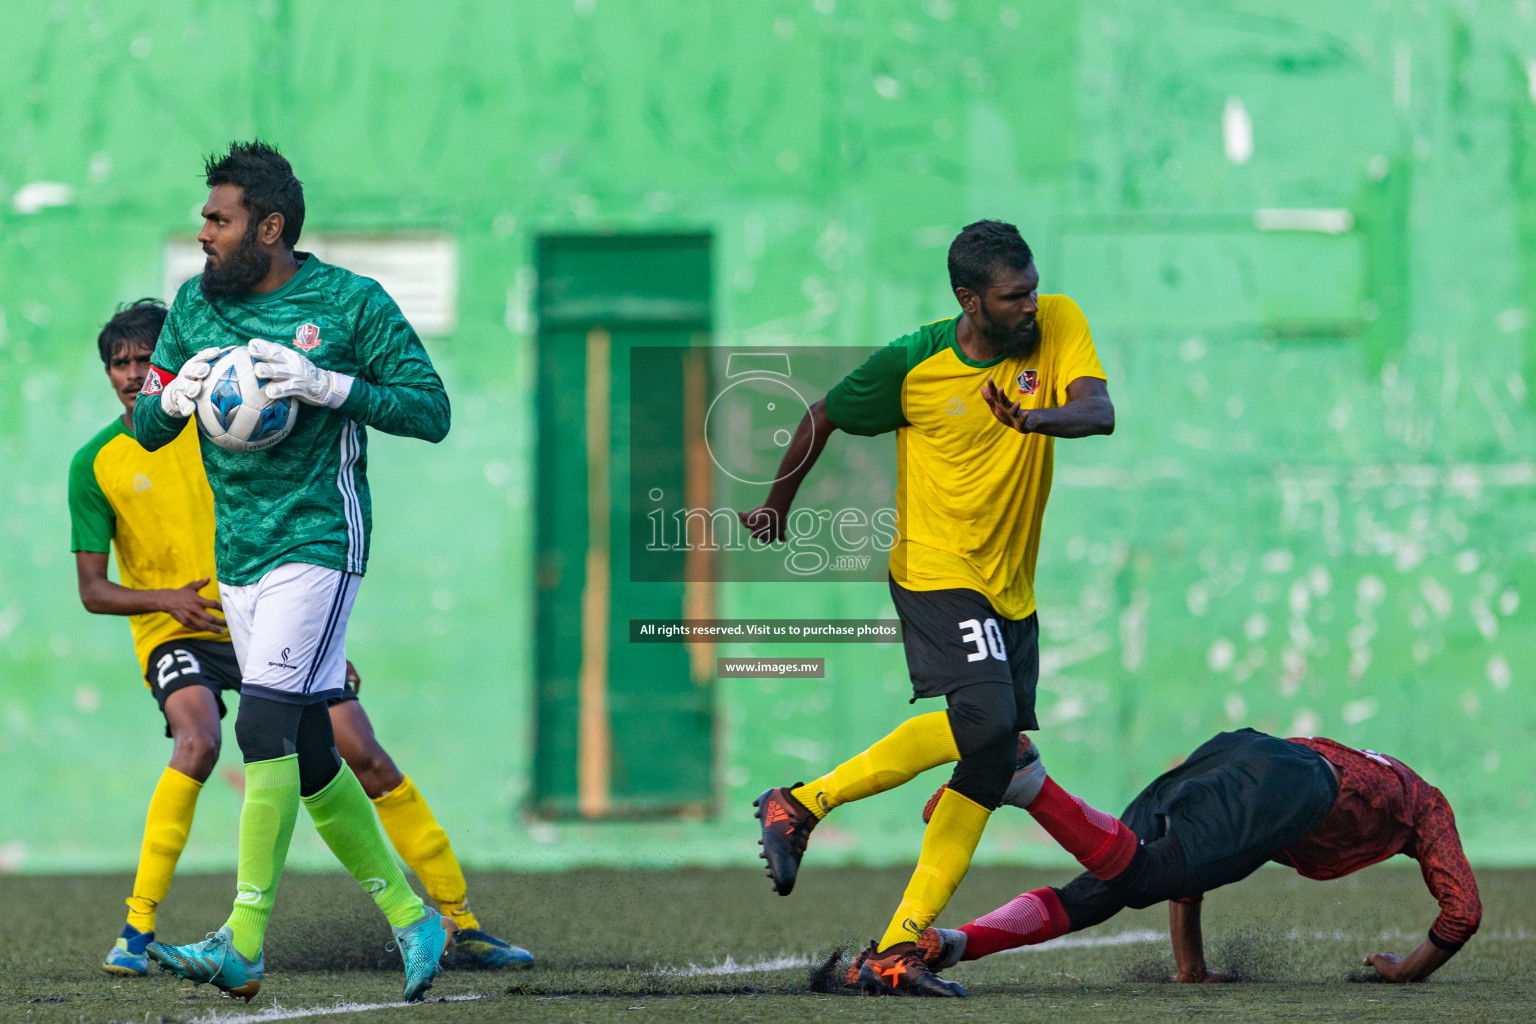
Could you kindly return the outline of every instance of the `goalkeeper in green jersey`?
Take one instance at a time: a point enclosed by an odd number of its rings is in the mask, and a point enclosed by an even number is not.
[[[229,920],[204,942],[181,946],[151,942],[147,954],[176,975],[250,999],[261,986],[263,941],[301,801],[328,847],[379,906],[391,925],[406,968],[405,1000],[419,1000],[435,979],[455,926],[417,898],[397,866],[365,791],[337,753],[327,703],[345,694],[345,629],[367,561],[371,510],[366,474],[366,427],[437,442],[447,435],[451,415],[445,390],[414,330],[379,284],[294,249],[304,220],[303,190],[288,161],[267,144],[251,141],[206,161],[208,194],[199,239],[207,256],[204,273],[181,287],[170,310],[133,411],[134,438],[150,452],[171,443],[183,430],[212,359],[227,346],[247,345],[270,398],[295,397],[301,404],[295,427],[282,443],[254,454],[228,451],[201,439],[201,454],[215,500],[215,557],[222,607],[242,675],[235,734],[245,762],[246,788],[240,822],[237,890]]]
[[[167,894],[192,826],[200,791],[219,760],[225,692],[240,690],[241,670],[219,612],[214,551],[214,502],[200,455],[198,427],[188,424],[172,443],[150,453],[133,439],[131,415],[168,311],[158,300],[143,299],[119,309],[101,331],[96,343],[114,394],[126,409],[80,450],[71,464],[68,489],[72,542],[82,603],[91,612],[127,616],[145,686],[160,706],[174,751],[149,800],[139,859],[124,927],[102,963],[107,972],[125,976],[145,976],[159,907]],[[328,702],[336,746],[366,791],[393,846],[440,909],[459,929],[444,965],[476,970],[527,966],[533,955],[482,930],[469,901],[466,881],[448,836],[436,820],[426,799],[378,741],[359,697],[361,682],[348,662],[346,695]],[[120,585],[108,579],[109,553],[115,549]]]

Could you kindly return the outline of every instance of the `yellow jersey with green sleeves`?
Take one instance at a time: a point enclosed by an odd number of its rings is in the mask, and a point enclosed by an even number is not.
[[[852,434],[873,435],[896,430],[898,463],[896,500],[898,540],[890,552],[890,572],[897,584],[914,591],[962,588],[980,591],[1001,615],[1018,620],[1035,611],[1034,577],[1042,520],[1052,481],[1053,437],[1019,433],[998,422],[981,393],[989,378],[1009,398],[1027,410],[1065,405],[1068,385],[1080,377],[1105,379],[1084,314],[1066,295],[1041,295],[1038,300],[1041,341],[1037,353],[1025,358],[1004,357],[985,362],[972,361],[961,352],[955,339],[958,317],[932,323],[878,351],[827,393],[824,409],[834,425]]]
[[[214,501],[201,460],[196,426],[190,420],[171,443],[152,453],[141,447],[119,417],[78,451],[70,465],[68,493],[73,551],[107,553],[114,548],[121,585],[133,589],[169,589],[206,577],[210,580],[198,593],[211,600],[219,599],[214,562]],[[160,644],[177,639],[228,640],[227,636],[185,627],[168,613],[156,612],[129,616],[136,655],[145,673],[150,653]]]

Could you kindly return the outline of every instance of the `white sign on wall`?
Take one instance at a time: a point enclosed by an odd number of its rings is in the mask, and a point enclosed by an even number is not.
[[[304,235],[298,248],[333,264],[378,281],[390,295],[419,334],[426,336],[441,336],[451,333],[456,325],[458,257],[456,240],[444,235]],[[176,238],[166,242],[163,258],[162,294],[169,303],[182,283],[203,271],[205,256],[195,238]]]

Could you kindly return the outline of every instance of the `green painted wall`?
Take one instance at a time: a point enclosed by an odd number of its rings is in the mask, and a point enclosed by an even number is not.
[[[1035,246],[1046,289],[1074,294],[1092,322],[1120,417],[1114,437],[1063,443],[1040,564],[1043,742],[1054,773],[1091,800],[1110,806],[1211,731],[1234,724],[1326,734],[1400,754],[1449,793],[1475,858],[1530,863],[1536,714],[1531,673],[1536,421],[1528,404],[1536,232],[1536,27],[1530,3],[1068,2],[561,3],[397,5],[197,2],[86,4],[64,2],[9,10],[0,55],[0,538],[0,759],[8,786],[0,867],[33,871],[130,866],[151,783],[168,753],[154,706],[138,685],[125,623],[86,615],[75,597],[64,496],[67,458],[115,412],[91,340],[116,302],[156,291],[165,239],[195,230],[200,154],[255,133],[279,142],[306,182],[310,231],[446,230],[460,245],[459,327],[429,346],[454,398],[455,428],[442,446],[374,437],[375,555],[348,637],[381,738],[430,798],[467,864],[548,867],[580,863],[749,863],[756,855],[750,797],[855,752],[911,712],[900,649],[828,645],[825,681],[719,683],[719,819],[638,824],[531,824],[522,817],[532,762],[534,380],[531,263],[539,234],[623,230],[713,234],[715,338],[722,344],[876,345],[953,310],[943,269],[944,246],[961,225],[983,215],[1015,220]],[[892,862],[913,856],[927,781],[845,810],[818,834],[816,859]],[[721,590],[721,615],[889,616],[883,585],[741,584]],[[187,865],[230,866],[238,798],[225,773],[239,763],[230,734],[224,763],[202,799]],[[983,859],[1060,860],[1023,815],[1004,814],[988,832]],[[1258,209],[1348,210],[1344,232],[1258,230]],[[14,198],[36,181],[71,186],[69,203],[24,214]],[[839,466],[891,457],[892,441],[840,438]],[[301,828],[296,863],[326,864],[318,839]]]

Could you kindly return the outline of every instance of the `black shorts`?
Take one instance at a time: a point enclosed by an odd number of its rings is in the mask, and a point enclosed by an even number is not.
[[[1155,779],[1128,806],[1120,819],[1147,843],[1170,832],[1177,836],[1188,864],[1184,895],[1195,895],[1241,879],[1311,832],[1329,812],[1337,796],[1338,783],[1327,761],[1310,748],[1249,729],[1219,734],[1196,749],[1183,764]]]
[[[241,673],[232,643],[224,641],[180,639],[164,642],[151,652],[145,677],[164,716],[166,699],[173,693],[188,686],[204,686],[212,692],[218,704],[220,720],[227,714],[222,691],[238,692],[241,684]],[[167,720],[165,735],[169,738],[172,734]]]
[[[1013,686],[1019,710],[1018,728],[1030,730],[1039,729],[1034,710],[1039,671],[1038,620],[1034,613],[1020,620],[1003,617],[979,591],[958,588],[929,591],[909,590],[892,580],[890,586],[897,613],[903,624],[904,647],[915,699],[944,696],[963,686],[983,682],[1000,682]]]
[[[350,681],[345,681],[343,691],[340,695],[328,698],[326,702],[328,707],[333,707],[341,703],[361,700]]]

